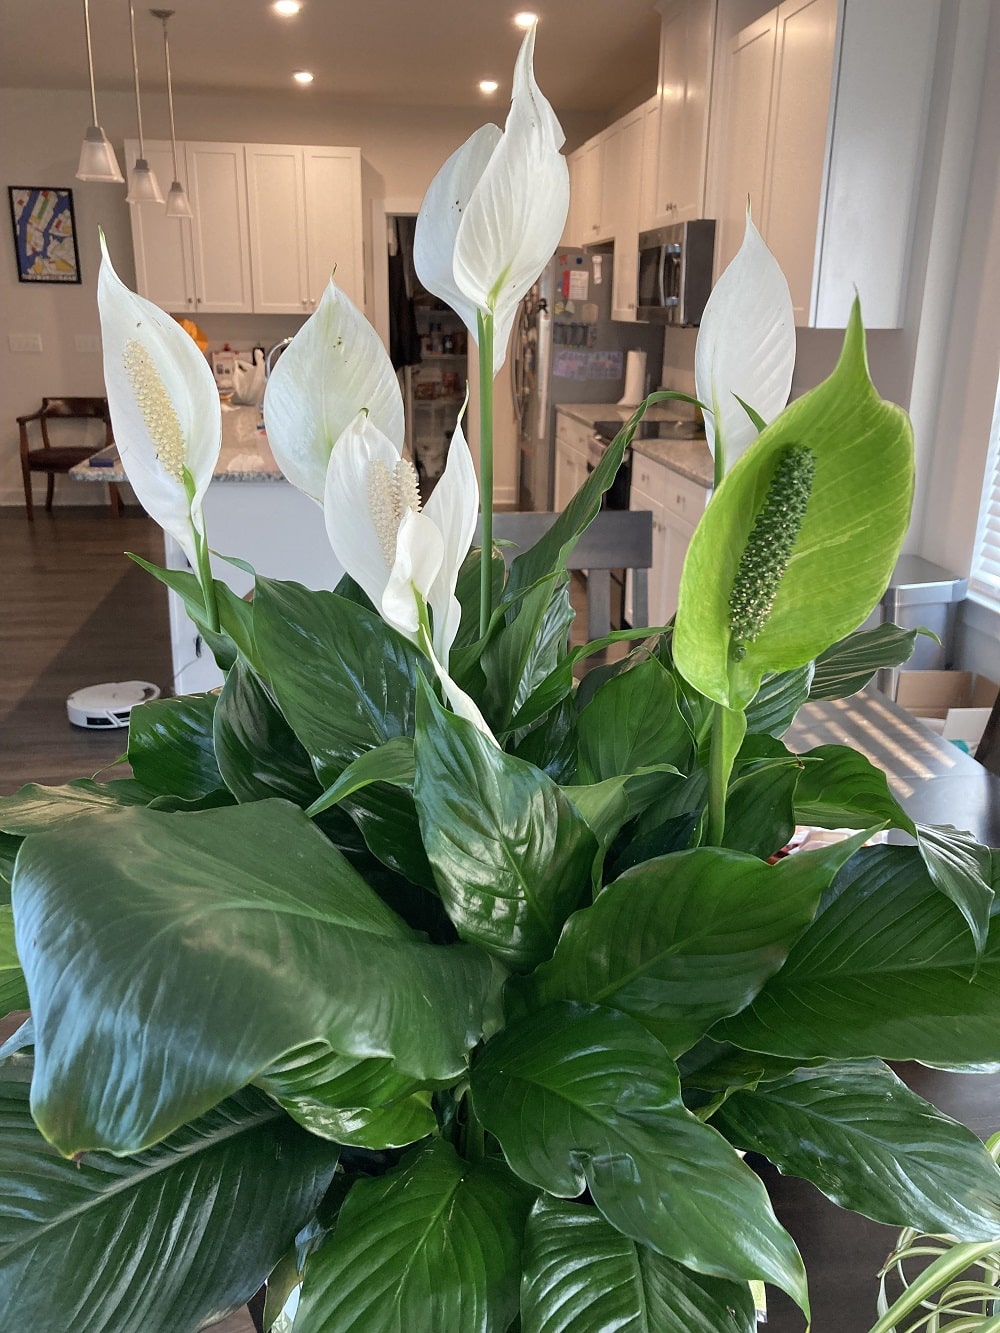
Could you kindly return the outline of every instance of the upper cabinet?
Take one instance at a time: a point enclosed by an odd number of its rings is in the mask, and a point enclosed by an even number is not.
[[[332,273],[341,289],[359,306],[364,307],[365,285],[361,157],[358,148],[191,143],[178,145],[179,165],[194,213],[193,220],[168,218],[162,205],[130,205],[138,292],[173,313],[308,313],[315,308]],[[169,143],[147,143],[146,156],[161,182],[172,179],[173,169]],[[138,145],[126,142],[128,160],[134,160]]]
[[[641,220],[645,229],[703,217],[708,125],[709,96],[711,87],[716,9],[715,0],[675,0],[662,6],[655,155],[647,197],[649,211]]]
[[[605,142],[608,132],[606,131],[587,142],[567,157],[570,182],[570,205],[562,244],[573,246],[583,246],[606,238],[611,232],[610,216],[602,220],[602,208],[608,208],[611,188],[604,185]]]
[[[736,31],[726,30],[726,16],[745,13],[746,4],[720,0],[706,205],[708,215],[717,217],[716,275],[731,261],[742,239],[748,198],[756,223],[788,279],[797,325],[844,328],[857,291],[867,327],[897,327],[902,323],[911,223],[916,204],[940,0],[787,0]]]

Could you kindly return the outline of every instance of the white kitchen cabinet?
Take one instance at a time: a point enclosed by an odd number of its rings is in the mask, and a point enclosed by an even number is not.
[[[652,563],[649,575],[649,622],[655,626],[666,624],[676,612],[680,580],[687,549],[698,521],[711,495],[711,490],[688,479],[663,464],[633,452],[630,498],[630,510],[649,510],[653,517]],[[626,584],[626,618],[631,621],[631,586]]]
[[[918,190],[940,0],[785,0],[775,8],[731,37],[719,48],[712,116],[713,140],[706,210],[717,218],[716,273],[730,261],[742,240],[747,196],[757,225],[788,278],[797,325],[844,327],[857,289],[867,327],[898,327],[902,322],[912,219]]]
[[[203,314],[230,313],[253,313],[253,307],[245,162],[242,144],[197,142],[185,144],[188,192],[194,216],[191,223],[196,309]]]
[[[570,206],[563,239],[566,245],[579,247],[604,239],[601,215],[603,198],[604,143],[607,131],[588,141],[568,157],[570,184]]]
[[[164,206],[152,204],[131,204],[130,211],[138,293],[171,313],[194,315],[196,307],[191,229],[191,220],[167,217]],[[173,178],[173,156],[169,142],[145,142],[146,159],[165,193]],[[130,183],[133,165],[138,155],[138,141],[125,140],[126,168]],[[184,159],[184,145],[178,146],[178,169],[186,188],[186,169]]]
[[[337,284],[359,307],[364,305],[361,166],[360,149],[334,148],[257,144],[245,145],[254,313],[310,313],[316,306],[334,270]]]
[[[588,449],[592,432],[587,426],[575,420],[563,412],[556,412],[555,450],[554,506],[557,511],[563,511],[588,476]]]
[[[716,8],[715,0],[673,0],[662,5],[662,14],[658,92],[658,126],[652,206],[644,222],[645,229],[703,217],[705,177]]]
[[[638,241],[642,186],[643,149],[646,109],[645,104],[616,123],[614,138],[609,136],[605,150],[605,171],[611,167],[613,150],[618,190],[613,202],[614,263],[613,267],[612,318],[621,321],[635,320],[638,277]]]

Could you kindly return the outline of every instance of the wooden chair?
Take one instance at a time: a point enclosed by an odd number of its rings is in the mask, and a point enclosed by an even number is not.
[[[55,473],[66,474],[74,466],[114,442],[107,399],[100,397],[45,397],[39,410],[32,414],[18,417],[21,463],[28,521],[34,521],[31,472],[45,472],[47,476],[46,511],[52,511]],[[53,444],[50,439],[48,423],[53,420],[68,421],[102,420],[105,428],[103,441],[80,444]],[[121,515],[122,504],[117,485],[109,483],[111,505],[116,515]],[[32,448],[29,437],[29,426],[36,421],[40,430],[41,446]],[[59,436],[67,433],[60,429]]]
[[[567,562],[568,570],[587,570],[587,638],[592,641],[610,633],[611,570],[631,570],[633,574],[633,620],[638,627],[648,623],[648,589],[647,572],[652,563],[652,514],[648,511],[601,510],[579,539]],[[502,548],[508,560],[530,547],[547,532],[559,517],[558,513],[540,512],[496,512],[493,519],[494,539],[514,545]]]

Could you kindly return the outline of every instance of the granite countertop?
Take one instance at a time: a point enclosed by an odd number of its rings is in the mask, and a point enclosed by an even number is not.
[[[213,477],[215,482],[286,482],[271,452],[265,433],[257,430],[258,409],[246,406],[234,407],[224,404],[222,410],[222,446]],[[118,457],[116,445],[71,468],[70,473],[77,480],[103,482],[127,482],[127,477]]]
[[[668,434],[645,439],[637,434],[632,443],[633,451],[674,471],[699,485],[711,488],[714,481],[714,463],[703,433],[692,434],[696,424],[692,420],[678,421],[676,405],[669,401],[649,407],[644,418],[645,422],[676,423],[675,429]],[[597,421],[628,421],[635,409],[609,403],[555,403],[555,410],[592,429]]]

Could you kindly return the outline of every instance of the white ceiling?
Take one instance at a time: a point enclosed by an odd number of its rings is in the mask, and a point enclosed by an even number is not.
[[[637,88],[653,91],[657,72],[659,16],[651,0],[540,0],[523,6],[498,0],[305,0],[296,19],[277,18],[266,0],[171,0],[175,12],[169,26],[174,91],[194,93],[293,95],[401,105],[465,106],[486,102],[505,107],[509,99],[511,71],[521,34],[511,21],[518,8],[533,8],[540,16],[536,50],[536,77],[557,111],[607,111],[627,101]],[[88,86],[82,0],[0,0],[0,88],[81,89]],[[89,0],[99,107],[101,89],[124,91],[131,87],[128,0]],[[135,6],[141,86],[155,92],[165,87],[161,23],[137,0]],[[496,78],[501,86],[493,98],[482,98],[475,86],[481,78]],[[303,91],[289,77],[295,69],[311,69],[316,81]]]

